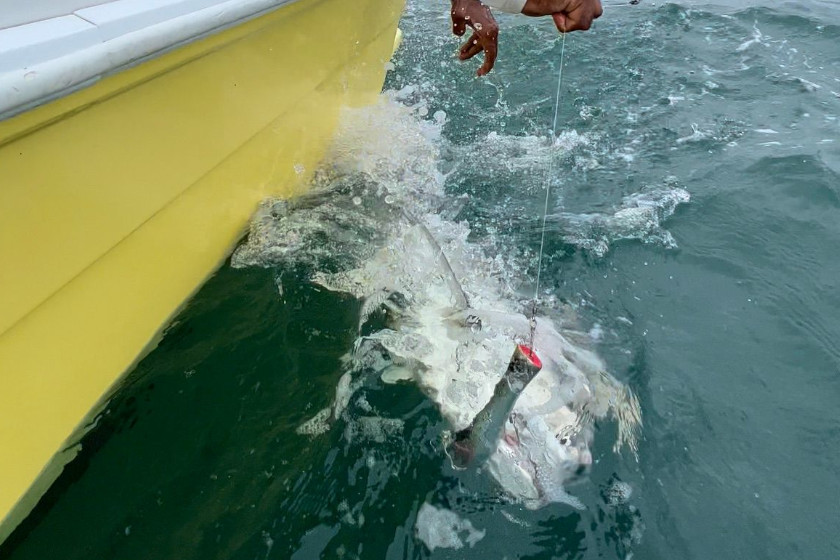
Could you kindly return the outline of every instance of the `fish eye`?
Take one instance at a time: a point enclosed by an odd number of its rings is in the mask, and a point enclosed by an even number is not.
[[[557,436],[559,441],[562,445],[566,445],[568,442],[568,438],[564,436],[565,437],[561,437]]]
[[[465,321],[465,325],[470,328],[471,332],[478,332],[482,330],[482,321],[480,317],[476,315],[468,315]]]

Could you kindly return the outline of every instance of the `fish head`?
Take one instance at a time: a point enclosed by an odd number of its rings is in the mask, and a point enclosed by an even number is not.
[[[569,502],[570,498],[564,489],[564,485],[587,474],[591,470],[592,460],[590,448],[593,432],[587,427],[583,429],[575,426],[574,413],[566,408],[565,415],[571,421],[566,425],[557,425],[557,415],[548,418],[544,415],[515,412],[507,423],[496,453],[488,463],[492,473],[502,486],[509,490],[516,489],[514,496],[530,503]]]

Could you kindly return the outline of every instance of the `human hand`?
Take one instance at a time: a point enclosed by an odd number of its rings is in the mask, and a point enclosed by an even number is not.
[[[550,15],[553,19],[557,28],[561,32],[568,32],[578,30],[588,30],[591,26],[593,20],[601,16],[603,11],[600,0],[527,0],[522,12],[525,15],[536,17]]]
[[[498,25],[489,8],[485,6],[478,0],[452,0],[452,7],[451,14],[453,26],[453,33],[458,36],[463,36],[468,26],[474,30],[468,41],[462,45],[459,51],[459,59],[463,61],[471,58],[480,52],[484,51],[484,62],[477,72],[478,76],[483,76],[490,72],[494,64],[498,50],[498,36],[499,30]]]

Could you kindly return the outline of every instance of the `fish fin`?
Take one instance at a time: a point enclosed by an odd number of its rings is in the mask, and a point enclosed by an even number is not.
[[[328,407],[324,408],[319,411],[311,418],[300,425],[295,429],[296,433],[314,438],[330,430],[333,424],[343,413],[346,409],[353,395],[359,387],[359,383],[354,383],[350,372],[345,372],[340,379],[336,389],[335,397],[333,403]]]
[[[403,209],[403,214],[409,222],[416,226],[421,232],[435,255],[445,281],[456,303],[456,307],[463,310],[469,308],[469,300],[448,259],[442,248],[434,236],[425,224],[416,218],[407,211]]]
[[[526,508],[532,510],[540,509],[550,503],[561,503],[566,504],[577,510],[582,511],[586,510],[585,504],[578,498],[562,490],[550,494],[550,496],[542,496],[536,499],[525,499],[523,502]]]
[[[642,424],[641,408],[638,399],[631,389],[616,379],[606,371],[600,371],[598,376],[593,380],[593,391],[596,404],[595,408],[598,416],[604,416],[609,412],[618,424],[618,435],[612,450],[617,453],[626,445],[636,458],[638,453],[638,439]]]
[[[578,498],[564,491],[559,491],[556,495],[552,496],[552,501],[566,504],[580,511],[586,510],[586,507],[582,501]]]
[[[364,301],[360,312],[359,325],[359,329],[361,332],[361,327],[367,322],[370,317],[388,298],[391,294],[391,291],[386,288],[383,288],[378,291],[368,296]]]

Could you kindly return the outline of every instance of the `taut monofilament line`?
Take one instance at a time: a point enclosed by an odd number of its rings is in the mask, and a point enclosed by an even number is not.
[[[542,219],[542,224],[540,245],[538,259],[535,292],[530,320],[530,326],[529,347],[534,350],[534,340],[536,328],[536,318],[537,310],[540,294],[540,288],[542,264],[544,249],[548,207],[550,195],[551,182],[553,174],[554,160],[549,149],[549,161],[546,181],[545,184],[545,198]],[[555,145],[557,136],[557,126],[561,94],[565,51],[566,33],[562,33],[560,65],[556,92],[552,130],[551,143],[552,147]]]

